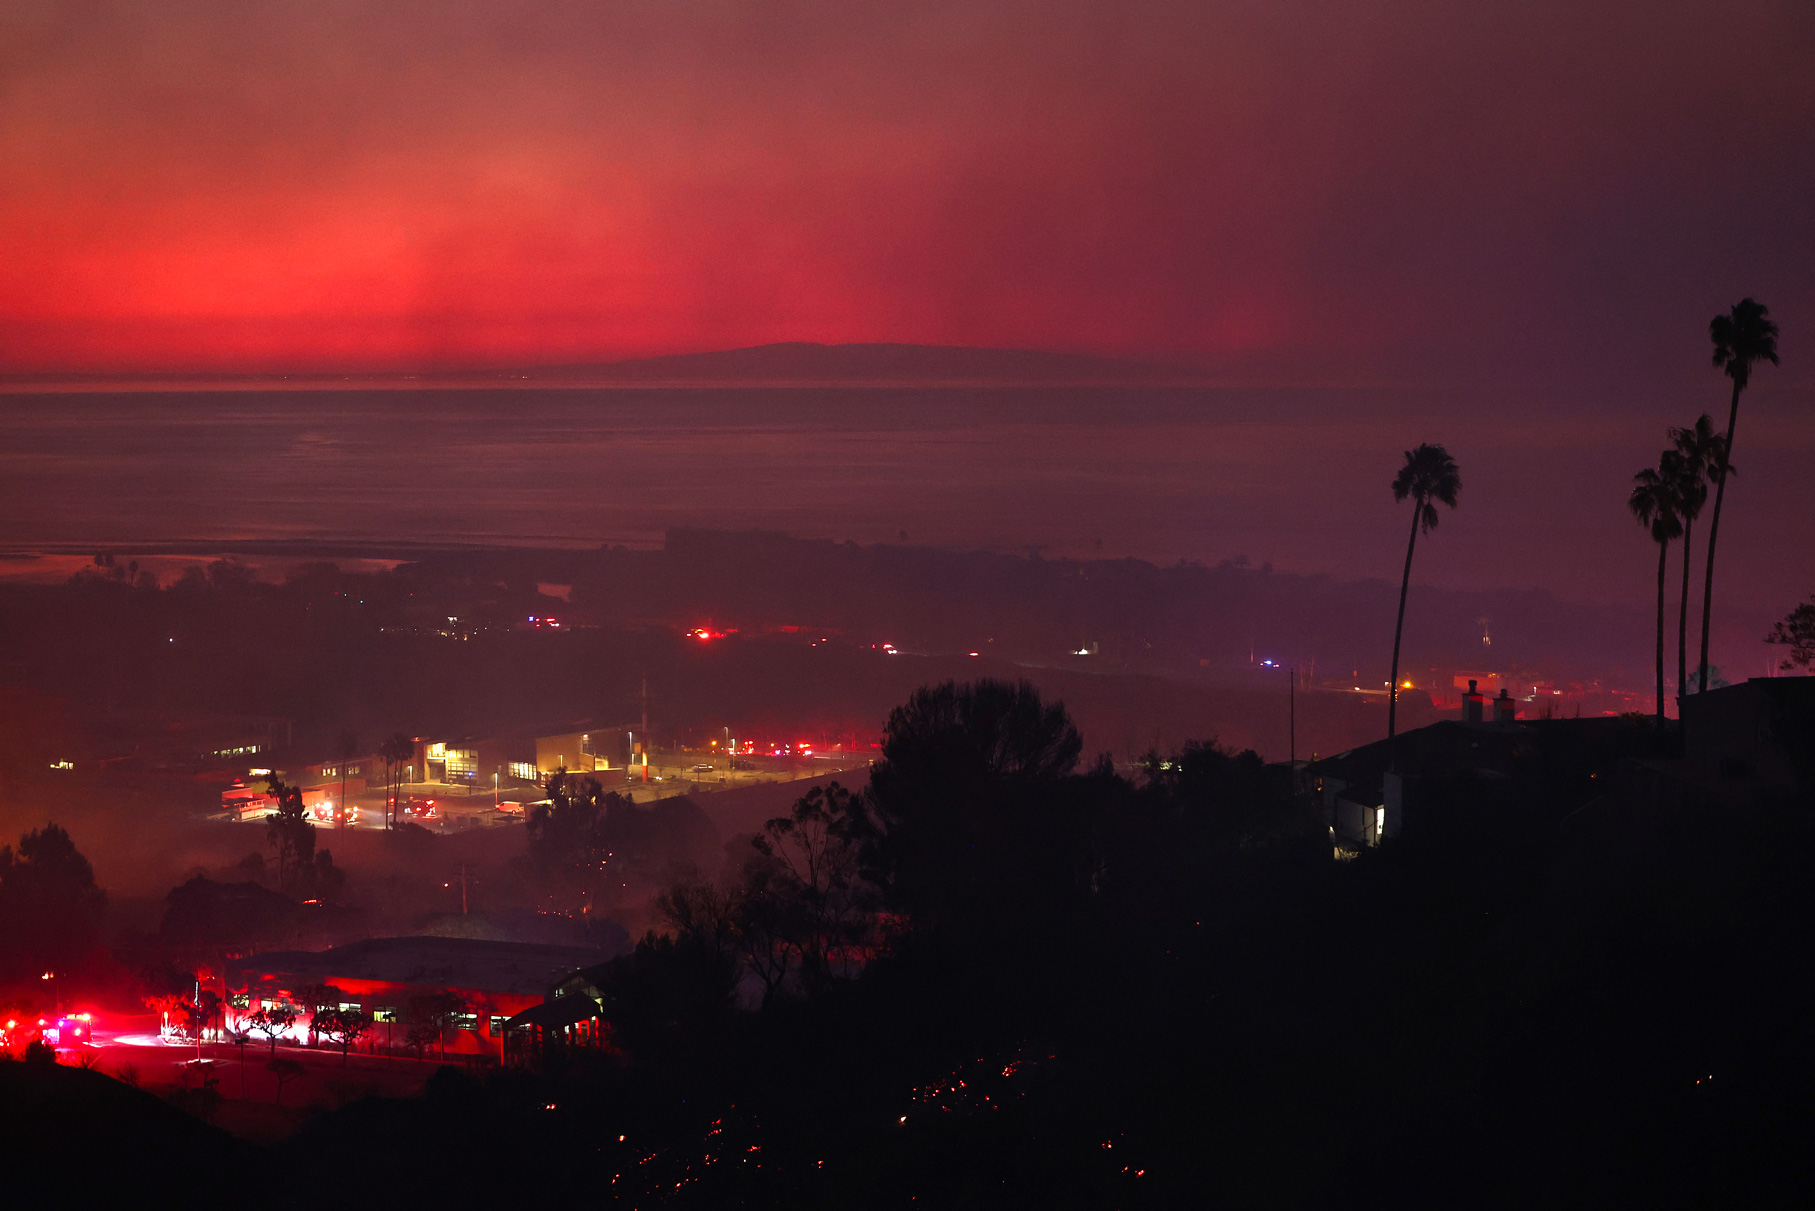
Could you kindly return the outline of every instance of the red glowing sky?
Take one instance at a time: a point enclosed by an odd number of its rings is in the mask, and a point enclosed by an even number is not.
[[[526,3],[321,0],[245,5],[193,0],[81,5],[15,0],[0,17],[0,368],[12,371],[391,367],[569,361],[787,340],[932,342],[1162,355],[1283,379],[1523,374],[1620,376],[1643,366],[1702,373],[1705,318],[1746,293],[1769,301],[1790,345],[1815,299],[1815,7],[1804,3],[1391,3],[1054,0],[906,4],[848,0]]]

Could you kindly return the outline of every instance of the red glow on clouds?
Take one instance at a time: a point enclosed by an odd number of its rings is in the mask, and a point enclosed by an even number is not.
[[[8,10],[0,135],[0,368],[383,368],[559,362],[789,340],[883,340],[1170,354],[1256,367],[1462,362],[1514,345],[1552,357],[1588,350],[1605,313],[1671,328],[1749,291],[1786,313],[1811,241],[1807,193],[1781,153],[1809,136],[1815,33],[1807,8],[1775,11],[1771,38],[1692,4],[1600,14],[1549,3],[1329,5],[985,0],[948,8],[805,0],[777,8],[722,1],[452,7],[413,0],[286,7],[171,0],[152,18],[26,1]]]

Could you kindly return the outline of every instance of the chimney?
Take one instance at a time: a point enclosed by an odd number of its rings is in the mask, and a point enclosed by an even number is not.
[[[1494,722],[1501,724],[1512,724],[1515,720],[1516,702],[1510,698],[1507,689],[1503,687],[1493,701],[1494,709]]]
[[[1482,723],[1484,715],[1485,697],[1478,691],[1476,679],[1470,679],[1468,683],[1468,690],[1464,698],[1464,721],[1468,723]]]

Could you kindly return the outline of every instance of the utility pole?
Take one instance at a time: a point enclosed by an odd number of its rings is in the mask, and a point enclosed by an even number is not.
[[[643,770],[643,780],[646,784],[649,779],[649,762],[651,747],[649,729],[647,676],[641,678],[641,726],[644,737]]]
[[[462,905],[462,915],[468,915],[468,868],[466,862],[462,862],[460,868],[460,881]]]

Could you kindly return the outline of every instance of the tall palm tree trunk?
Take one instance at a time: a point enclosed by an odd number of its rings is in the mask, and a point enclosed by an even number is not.
[[[1686,667],[1686,635],[1693,551],[1692,540],[1692,520],[1686,517],[1683,521],[1682,552],[1683,567],[1679,619],[1677,652],[1678,660],[1677,695],[1679,699],[1679,720],[1680,716],[1680,698],[1688,694]]]
[[[1665,725],[1664,673],[1665,667],[1665,613],[1666,595],[1667,541],[1659,541],[1660,551],[1657,584],[1656,669],[1656,728],[1661,734]]]
[[[1720,472],[1717,479],[1714,507],[1710,522],[1702,609],[1698,693],[1706,692],[1708,679],[1709,637],[1717,535],[1732,452],[1738,405],[1742,388],[1736,377],[1731,397],[1729,422],[1723,447],[1720,453]]]
[[[1412,524],[1404,570],[1396,625],[1389,686],[1389,726],[1388,739],[1390,745],[1396,734],[1396,705],[1399,682],[1398,672],[1406,601],[1409,588],[1409,577],[1423,502],[1413,497]]]

